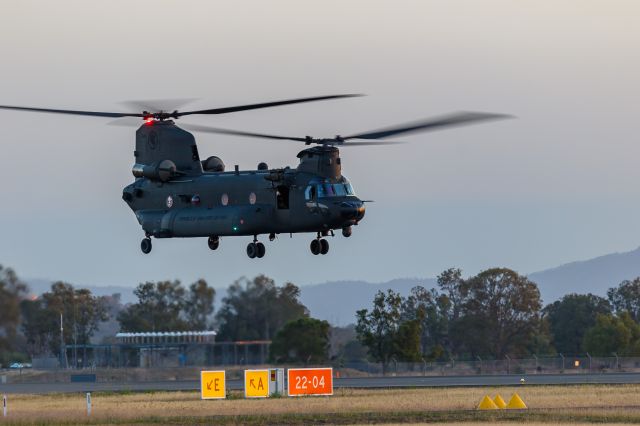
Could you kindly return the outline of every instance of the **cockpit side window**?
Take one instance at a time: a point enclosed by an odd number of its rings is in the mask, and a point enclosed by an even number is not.
[[[354,195],[354,192],[352,187],[350,183],[347,182],[343,184],[347,195]]]
[[[309,185],[305,190],[305,199],[308,200],[314,200],[316,197],[316,189],[315,185]]]
[[[336,196],[346,196],[347,194],[345,185],[341,183],[339,183],[333,185],[334,191]]]
[[[331,184],[324,184],[324,189],[327,196],[335,196],[334,186]]]

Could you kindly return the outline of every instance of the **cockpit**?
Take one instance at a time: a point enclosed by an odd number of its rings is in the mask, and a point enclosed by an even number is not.
[[[332,183],[328,181],[311,181],[305,190],[305,200],[312,200],[318,198],[354,196],[355,194],[351,185],[347,179],[343,175],[338,183]]]

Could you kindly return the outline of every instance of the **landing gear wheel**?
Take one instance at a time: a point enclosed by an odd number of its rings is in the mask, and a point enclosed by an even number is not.
[[[317,255],[320,254],[321,250],[321,244],[319,239],[313,239],[310,245],[310,249],[313,255]]]
[[[319,240],[320,246],[320,254],[325,255],[328,253],[329,249],[329,244],[327,240],[325,239],[321,239]]]
[[[258,253],[258,251],[257,244],[256,244],[252,242],[248,244],[246,250],[248,257],[252,259],[256,257]]]
[[[264,256],[266,252],[266,249],[263,243],[259,242],[257,243],[256,244],[257,252],[256,256],[259,258],[265,257]]]
[[[215,250],[219,247],[219,243],[220,243],[219,237],[215,236],[210,236],[208,239],[208,245],[211,250]]]
[[[145,254],[151,253],[152,247],[151,239],[147,237],[148,238],[144,238],[141,242],[141,251]]]

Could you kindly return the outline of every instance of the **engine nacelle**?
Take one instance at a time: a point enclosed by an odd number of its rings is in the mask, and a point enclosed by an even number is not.
[[[150,165],[136,164],[133,167],[132,172],[135,177],[140,178],[144,177],[153,180],[164,182],[168,181],[175,176],[177,171],[176,166],[171,160],[163,160],[161,161]]]
[[[201,162],[204,171],[211,172],[225,172],[225,165],[223,161],[219,157],[215,156],[212,156]]]

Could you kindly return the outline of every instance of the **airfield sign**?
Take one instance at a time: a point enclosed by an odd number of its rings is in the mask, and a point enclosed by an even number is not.
[[[223,399],[226,397],[225,376],[225,371],[201,371],[201,399]]]
[[[333,395],[332,368],[299,368],[297,369],[289,369],[287,373],[288,375],[288,396],[314,395]]]
[[[269,396],[269,370],[244,370],[244,382],[245,398],[261,398]]]

